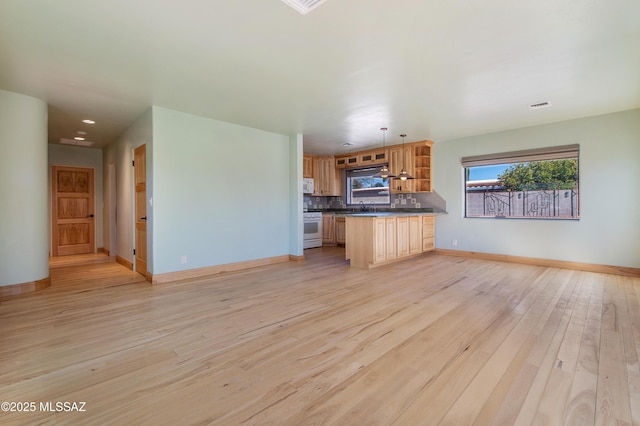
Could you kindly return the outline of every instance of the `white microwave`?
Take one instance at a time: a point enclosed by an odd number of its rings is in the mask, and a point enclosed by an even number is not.
[[[312,178],[303,178],[303,193],[306,194],[313,194],[314,192],[314,179]]]

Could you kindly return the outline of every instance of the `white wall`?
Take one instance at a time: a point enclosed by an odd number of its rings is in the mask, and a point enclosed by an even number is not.
[[[112,174],[115,170],[116,198],[114,206],[109,196],[104,197],[104,229],[103,234],[105,241],[105,247],[109,247],[111,256],[117,255],[133,263],[134,259],[133,253],[134,243],[134,221],[133,212],[134,204],[133,169],[132,163],[133,157],[133,150],[140,145],[147,144],[147,195],[152,196],[152,182],[149,182],[153,140],[152,125],[152,110],[150,109],[130,126],[115,140],[104,149],[103,158],[103,181],[108,184],[114,181]],[[112,244],[114,226],[117,231],[115,235],[117,244]],[[150,246],[148,248],[148,257],[151,258]],[[108,188],[105,194],[109,195],[112,191]],[[112,252],[115,245],[116,253]],[[117,217],[113,216],[117,213]]]
[[[448,215],[438,216],[436,224],[436,248],[449,249],[629,267],[640,268],[640,201],[638,186],[640,182],[640,109],[617,113],[441,142],[434,144],[434,187],[447,201]],[[461,157],[568,144],[580,143],[580,221],[516,219],[498,219],[464,218],[464,187]],[[458,247],[452,247],[451,241],[458,240]]]
[[[157,107],[153,107],[153,209],[151,222],[153,237],[153,274],[157,274],[290,254],[290,137]],[[187,264],[181,263],[181,256],[187,256]]]
[[[95,222],[95,238],[96,248],[100,248],[104,247],[103,231],[103,184],[102,149],[62,145],[56,144],[48,144],[49,174],[49,178],[51,175],[51,166],[55,165],[60,166],[67,166],[89,168],[94,168],[94,176]],[[49,222],[51,213],[49,208]]]
[[[27,283],[49,277],[48,257],[49,237],[47,155],[47,104],[42,100],[19,94],[0,90],[0,280],[0,286]]]

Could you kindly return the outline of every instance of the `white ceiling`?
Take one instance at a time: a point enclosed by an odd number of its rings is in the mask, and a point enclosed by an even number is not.
[[[283,134],[303,133],[305,152],[327,155],[381,145],[380,127],[388,127],[387,143],[399,143],[399,133],[407,133],[407,142],[426,138],[437,141],[640,107],[640,0],[540,0],[529,2],[506,0],[393,0],[328,0],[305,16],[298,13],[279,0],[55,0],[0,0],[0,88],[41,98],[49,103],[49,142],[75,137],[77,130],[85,130],[98,147],[108,143],[151,106],[155,105]],[[531,111],[527,105],[549,100],[551,108]],[[82,117],[96,119],[94,126],[81,124]],[[342,146],[345,141],[355,144],[347,149]]]

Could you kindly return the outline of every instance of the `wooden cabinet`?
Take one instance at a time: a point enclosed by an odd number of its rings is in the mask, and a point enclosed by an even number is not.
[[[374,236],[373,239],[374,244],[372,256],[365,252],[370,249],[369,247],[359,247],[359,249],[363,250],[365,253],[365,260],[374,263],[380,263],[385,261],[387,254],[387,239],[386,235],[387,233],[386,218],[375,218],[373,221],[373,232]],[[347,245],[347,249],[355,248],[356,245],[348,233],[346,238],[350,240],[350,244]],[[353,263],[353,258],[349,256],[349,252],[347,252],[347,259],[352,259],[352,265]],[[365,228],[365,232],[371,231]],[[351,237],[357,237],[355,234]],[[359,222],[362,218],[358,218]],[[349,228],[346,229],[349,233]],[[372,257],[372,260],[367,258]],[[353,266],[360,266],[359,264]],[[366,241],[364,238],[362,241]],[[365,219],[364,221],[369,222]]]
[[[414,165],[414,192],[432,192],[432,158],[431,154],[432,148],[432,141],[425,141],[412,144],[413,159]]]
[[[435,221],[433,216],[403,216],[381,217],[346,216],[346,259],[350,260],[351,266],[365,268],[369,268],[401,259],[427,251],[433,250],[433,234]],[[423,223],[426,229],[423,233]]]
[[[303,155],[303,178],[313,178],[313,156],[309,155]]]
[[[336,168],[345,168],[366,167],[372,165],[384,164],[388,162],[387,149],[380,148],[378,149],[363,151],[346,155],[336,156],[335,159]]]
[[[412,145],[404,146],[401,145],[389,147],[389,166],[390,172],[398,176],[403,168],[412,176],[414,176],[414,157]],[[397,193],[414,192],[414,187],[413,180],[403,180],[396,178],[392,178],[390,185],[390,191],[393,193]]]
[[[384,164],[387,163],[387,149],[377,149],[359,153],[358,158],[358,165],[364,167],[372,165]]]
[[[397,230],[397,237],[396,241],[397,245],[397,256],[401,257],[409,255],[409,245],[410,236],[409,221],[409,217],[399,217],[396,219],[397,225],[396,224]]]
[[[433,190],[432,173],[432,141],[425,140],[401,145],[394,145],[382,148],[363,151],[331,157],[303,155],[303,177],[314,177],[315,191],[313,195],[320,196],[340,196],[342,191],[340,176],[340,170],[359,167],[364,167],[388,164],[390,171],[397,176],[403,168],[414,178],[409,180],[391,179],[390,184],[390,193],[430,192]]]
[[[386,226],[386,252],[385,259],[390,260],[394,259],[398,257],[397,238],[397,222],[396,218],[385,218]]]
[[[345,168],[351,168],[359,166],[359,155],[356,153],[352,154],[344,155],[335,157],[335,166],[340,169]]]
[[[334,214],[322,214],[322,239],[323,243],[328,245],[336,243],[335,238],[335,218]]]
[[[422,252],[431,251],[435,249],[435,216],[422,216]]]
[[[422,252],[423,244],[423,227],[421,217],[417,216],[409,216],[409,254],[417,254]]]
[[[313,157],[313,162],[314,196],[341,196],[341,190],[339,170],[335,169],[334,157]]]
[[[343,216],[341,217],[335,217],[335,238],[336,244],[341,245],[345,245],[346,240],[345,225],[345,217]]]

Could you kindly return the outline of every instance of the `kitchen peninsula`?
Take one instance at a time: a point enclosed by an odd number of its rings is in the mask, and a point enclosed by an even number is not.
[[[434,249],[434,238],[435,218],[434,213],[402,212],[398,213],[388,212],[371,212],[346,215],[345,255],[351,266],[368,269],[408,258]]]

